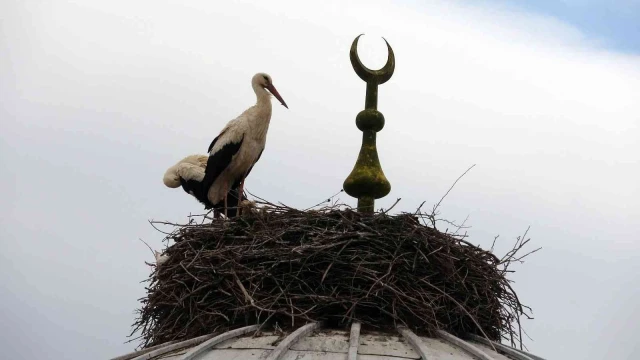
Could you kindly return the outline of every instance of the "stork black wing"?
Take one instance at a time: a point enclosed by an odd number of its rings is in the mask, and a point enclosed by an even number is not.
[[[219,138],[219,137],[225,132],[221,133],[215,138],[214,138],[209,147],[207,151],[207,153],[210,153],[212,149],[216,143]]]
[[[192,180],[186,180],[181,177],[180,180],[183,190],[187,193],[192,195],[205,206],[206,209],[210,209],[213,205],[208,199],[205,191],[205,197],[200,197],[202,183],[196,180],[190,179]]]
[[[234,155],[239,151],[244,139],[244,134],[238,143],[234,143],[232,142],[224,145],[216,152],[209,155],[205,171],[205,175],[200,185],[193,194],[198,200],[204,204],[206,209],[210,209],[211,207],[207,196],[209,189],[217,178],[229,165]],[[218,138],[215,138],[211,145],[210,150],[218,139]]]

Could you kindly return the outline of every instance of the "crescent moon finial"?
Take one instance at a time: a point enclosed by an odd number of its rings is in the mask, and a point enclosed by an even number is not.
[[[355,72],[360,78],[366,82],[373,82],[377,84],[382,84],[389,80],[393,74],[395,67],[395,58],[393,50],[385,38],[383,37],[388,49],[388,56],[387,61],[383,68],[376,70],[372,70],[363,65],[357,53],[357,46],[359,38],[365,34],[360,34],[353,41],[350,51],[350,59]]]

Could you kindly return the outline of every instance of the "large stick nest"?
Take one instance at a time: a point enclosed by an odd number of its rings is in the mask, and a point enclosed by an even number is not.
[[[165,223],[176,227],[164,240],[176,242],[166,249],[167,261],[157,266],[148,279],[147,296],[141,299],[142,305],[132,333],[140,331],[143,348],[173,340],[181,340],[241,326],[265,322],[276,323],[281,327],[298,326],[310,321],[322,321],[331,326],[344,326],[356,320],[371,328],[386,329],[402,324],[421,334],[433,335],[438,328],[462,337],[471,333],[497,340],[521,341],[520,317],[527,308],[521,304],[506,277],[510,263],[521,259],[517,253],[528,240],[519,237],[512,251],[500,259],[490,252],[473,245],[460,236],[443,233],[426,224],[421,214],[388,215],[382,212],[367,216],[351,210],[333,206],[314,211],[301,211],[267,203],[263,208],[230,220],[215,220],[209,223],[190,222],[184,225]]]

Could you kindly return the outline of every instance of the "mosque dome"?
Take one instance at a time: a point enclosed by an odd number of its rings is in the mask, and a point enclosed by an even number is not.
[[[468,339],[464,340],[443,331],[438,331],[438,337],[420,337],[406,327],[399,327],[394,331],[369,331],[362,329],[358,322],[351,325],[350,331],[324,328],[318,323],[310,323],[292,331],[261,331],[258,325],[244,327],[219,334],[212,334],[177,342],[169,342],[117,357],[111,360],[277,360],[407,360],[412,359],[445,360],[545,360],[540,357],[518,349],[473,335]]]

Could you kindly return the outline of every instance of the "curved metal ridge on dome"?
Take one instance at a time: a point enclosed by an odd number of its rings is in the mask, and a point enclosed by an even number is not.
[[[478,357],[482,360],[495,360],[495,359],[486,354],[486,353],[470,343],[463,340],[447,332],[438,329],[438,333],[441,338],[460,348],[461,348]]]
[[[536,355],[530,353],[526,351],[515,348],[512,349],[518,352],[525,355],[529,357],[534,360],[546,360],[546,359]]]
[[[512,357],[516,360],[545,360],[542,358],[526,352],[503,344],[483,338],[472,333],[471,337],[476,341],[488,345],[492,345],[497,348],[501,351],[507,354]]]
[[[134,360],[146,360],[151,359],[157,356],[165,354],[169,352],[189,346],[195,345],[212,338],[216,334],[209,334],[198,337],[180,342],[175,343],[165,346],[144,354],[133,359]]]
[[[359,340],[361,325],[359,322],[354,322],[351,327],[349,341],[348,357],[347,360],[358,360],[358,352]]]
[[[431,359],[436,357],[432,352],[420,338],[420,337],[406,327],[402,326],[397,328],[398,331],[407,341],[414,349],[422,359]]]
[[[546,360],[546,359],[536,355],[530,353],[526,351],[515,348],[512,349],[518,352],[525,355],[529,357],[534,360]]]
[[[210,339],[190,350],[185,354],[178,360],[190,360],[194,359],[199,355],[203,353],[212,347],[222,342],[245,334],[259,329],[260,325],[251,325],[226,332],[214,337]]]
[[[299,328],[290,334],[281,341],[278,345],[269,355],[265,360],[277,360],[281,359],[293,344],[303,337],[307,335],[314,330],[320,326],[320,322],[314,322],[305,325]]]
[[[135,351],[110,359],[111,360],[130,360],[136,357],[149,352],[153,350],[173,344],[179,341],[175,340],[172,340],[174,341],[169,341],[161,344]]]

